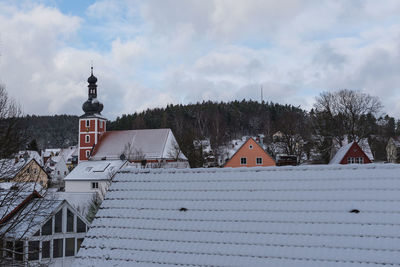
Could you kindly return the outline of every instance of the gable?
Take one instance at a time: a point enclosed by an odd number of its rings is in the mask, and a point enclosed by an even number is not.
[[[74,225],[74,231],[68,230],[68,224],[71,224],[71,219],[68,223],[68,209],[77,219],[72,223],[77,224],[80,219],[80,225],[84,224],[88,227],[90,224],[86,219],[77,212],[75,208],[70,205],[66,200],[58,200],[49,195],[44,198],[29,200],[29,203],[20,211],[12,216],[18,217],[22,213],[23,218],[13,229],[13,230],[6,233],[6,237],[11,238],[29,238],[35,236],[41,236],[45,237],[49,235],[66,233],[69,232],[76,232],[78,225]],[[43,233],[45,226],[46,230],[52,233]],[[49,228],[50,224],[58,225],[57,226]],[[61,214],[61,216],[57,215]]]
[[[228,160],[224,167],[245,167],[266,166],[275,166],[275,160],[266,152],[264,150],[253,138],[249,138],[236,152],[232,157],[232,158]],[[246,157],[246,164],[242,164],[241,159]],[[257,164],[257,158],[261,158],[262,164]]]
[[[34,182],[41,183],[42,186],[47,186],[48,179],[48,175],[40,164],[34,159],[32,159],[14,176],[13,181],[19,182],[23,181],[24,182]]]
[[[340,162],[340,164],[348,164],[348,159],[349,157],[356,158],[363,158],[363,163],[372,163],[368,156],[365,153],[362,149],[357,143],[358,142],[353,142],[349,149],[348,149],[346,153]]]

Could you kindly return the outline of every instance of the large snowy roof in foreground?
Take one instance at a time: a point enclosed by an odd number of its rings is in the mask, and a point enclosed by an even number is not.
[[[157,265],[178,266],[308,266],[400,266],[400,165],[368,164],[364,165],[321,165],[317,166],[220,169],[151,170],[145,173],[136,170],[124,171],[117,174],[96,217],[75,262],[76,266],[153,266]]]

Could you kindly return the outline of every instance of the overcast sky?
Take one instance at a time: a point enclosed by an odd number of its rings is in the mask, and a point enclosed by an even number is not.
[[[247,99],[260,100],[260,86],[264,87],[264,100],[292,104],[309,110],[319,92],[345,88],[359,90],[380,97],[388,114],[400,119],[400,1],[353,0],[333,1],[283,0],[278,1],[256,0],[156,0],[137,1],[133,0],[75,1],[68,0],[28,1],[0,0],[0,82],[21,105],[26,114],[82,114],[81,105],[87,98],[86,80],[90,73],[91,59],[98,79],[98,98],[105,105],[103,114],[110,119],[125,113],[131,113],[148,108],[164,106],[169,103],[192,103],[205,100],[226,101]]]

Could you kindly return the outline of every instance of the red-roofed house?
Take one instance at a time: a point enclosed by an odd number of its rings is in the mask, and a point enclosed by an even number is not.
[[[341,147],[334,156],[329,163],[330,164],[361,164],[372,163],[372,161],[358,144],[357,142],[352,142],[348,144]]]

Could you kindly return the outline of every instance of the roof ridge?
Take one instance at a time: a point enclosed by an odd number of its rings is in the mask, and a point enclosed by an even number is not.
[[[177,169],[140,169],[132,167],[127,167],[118,171],[120,173],[147,174],[145,173],[154,174],[177,173],[211,173],[224,172],[228,173],[233,172],[270,172],[311,171],[327,171],[348,170],[371,169],[400,169],[400,164],[383,164],[371,163],[369,164],[353,164],[345,165],[333,164],[298,166],[282,166],[258,167],[224,168],[199,168]]]

